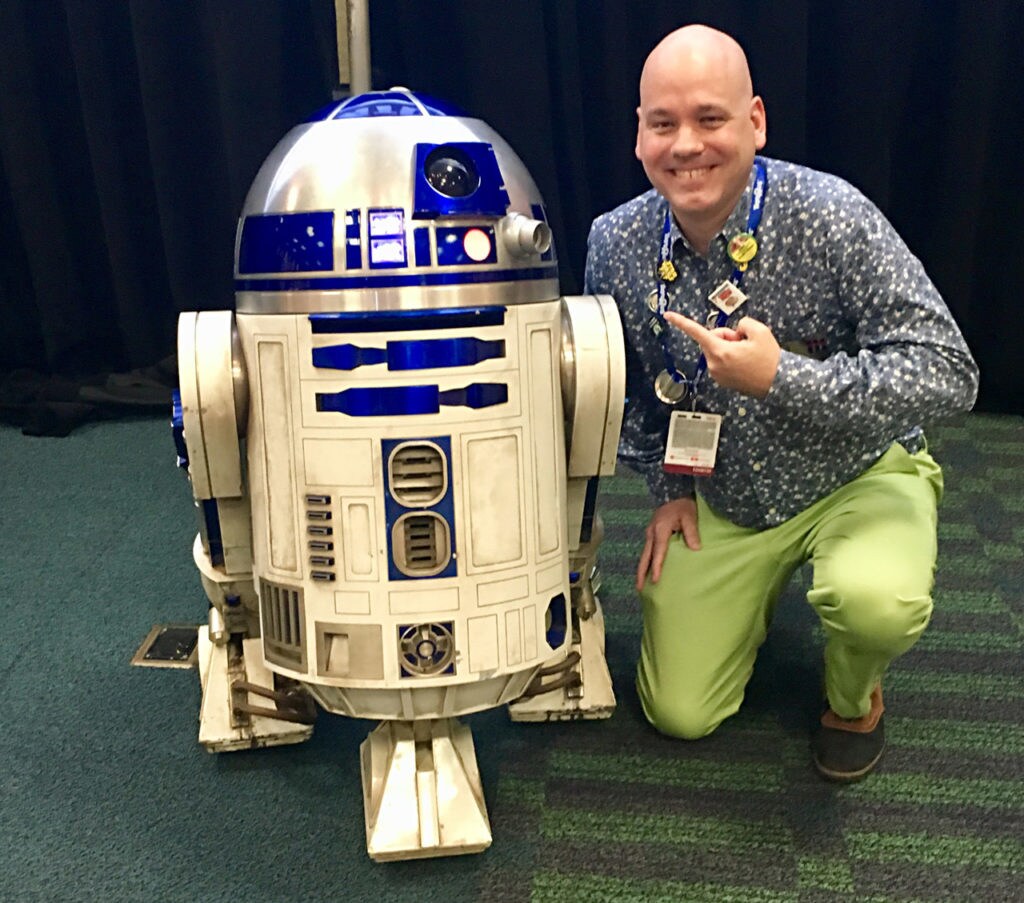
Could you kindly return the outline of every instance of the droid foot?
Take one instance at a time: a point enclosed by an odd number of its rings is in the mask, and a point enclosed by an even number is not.
[[[479,852],[490,846],[492,838],[470,729],[452,719],[382,722],[360,746],[368,854],[376,861],[434,857]]]
[[[574,627],[579,631],[579,642],[573,644],[568,661],[573,661],[564,675],[546,677],[533,687],[535,691],[508,705],[511,719],[518,722],[532,722],[603,719],[612,716],[616,703],[609,670],[605,659],[604,624],[602,611],[599,604],[590,618],[574,620]],[[546,681],[555,688],[547,691],[541,690]],[[579,675],[577,680],[570,679],[573,671]]]
[[[308,739],[312,734],[313,703],[301,689],[285,695],[275,688],[274,675],[264,666],[259,639],[246,639],[222,645],[213,645],[207,631],[201,628],[199,632],[199,668],[202,686],[199,741],[209,752],[222,752],[298,743]]]

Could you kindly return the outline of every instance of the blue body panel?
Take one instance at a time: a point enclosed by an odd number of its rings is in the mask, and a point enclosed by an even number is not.
[[[468,328],[504,325],[506,308],[501,305],[478,308],[417,309],[400,311],[363,311],[309,314],[312,334],[337,334]]]
[[[243,223],[238,258],[239,273],[281,273],[330,271],[334,270],[333,243],[334,211],[313,211],[297,213],[279,213],[247,216]]]

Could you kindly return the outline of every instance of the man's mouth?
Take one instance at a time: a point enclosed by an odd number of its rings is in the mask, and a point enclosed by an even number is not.
[[[711,165],[705,167],[686,169],[675,169],[671,170],[672,174],[677,178],[688,181],[701,179],[709,174],[713,168]]]

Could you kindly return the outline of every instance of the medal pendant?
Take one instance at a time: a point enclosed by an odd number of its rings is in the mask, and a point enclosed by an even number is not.
[[[654,391],[659,400],[668,405],[674,405],[682,401],[687,397],[688,391],[685,379],[681,373],[677,370],[671,372],[666,369],[659,373],[654,382]]]
[[[646,303],[651,312],[657,312],[659,305],[659,292],[655,290],[648,295]]]

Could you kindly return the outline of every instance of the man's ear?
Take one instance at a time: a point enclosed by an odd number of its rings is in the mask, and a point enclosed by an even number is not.
[[[754,128],[755,136],[755,146],[757,150],[761,150],[765,146],[767,133],[766,113],[763,101],[760,96],[754,96],[751,102],[750,118]]]
[[[637,137],[634,149],[634,153],[638,160],[640,159],[640,143],[641,117],[641,109],[638,105],[636,109],[637,117]]]

